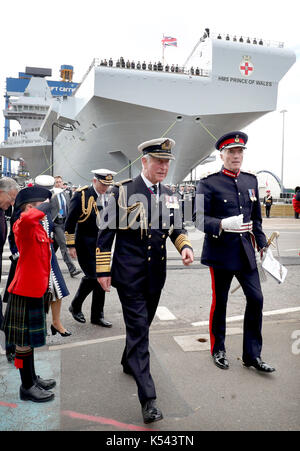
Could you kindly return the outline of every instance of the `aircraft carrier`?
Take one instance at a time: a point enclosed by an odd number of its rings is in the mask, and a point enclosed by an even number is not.
[[[142,142],[156,137],[167,136],[176,140],[175,154],[176,159],[171,165],[166,183],[177,183],[184,179],[195,167],[205,161],[214,149],[215,139],[228,131],[242,129],[269,112],[276,110],[279,82],[295,62],[295,52],[284,47],[283,43],[267,41],[263,42],[248,39],[238,40],[229,37],[212,35],[201,37],[184,66],[168,67],[160,63],[149,68],[148,61],[126,66],[117,61],[93,60],[81,82],[57,96],[57,91],[45,90],[46,78],[32,77],[30,83],[35,83],[37,88],[30,90],[30,84],[18,101],[23,104],[44,98],[47,108],[34,132],[37,142],[24,141],[16,145],[10,136],[2,145],[0,153],[11,158],[24,158],[32,178],[40,173],[62,174],[64,179],[76,184],[86,184],[90,179],[91,168],[106,167],[117,172],[117,180],[135,176],[141,168],[137,146]],[[30,135],[24,130],[22,137]],[[8,119],[9,108],[4,113]],[[71,79],[63,83],[73,83]]]

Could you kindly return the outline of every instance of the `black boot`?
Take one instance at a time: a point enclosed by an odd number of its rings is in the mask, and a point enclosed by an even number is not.
[[[94,324],[99,325],[103,327],[112,327],[112,323],[104,319],[104,311],[103,313],[105,298],[105,292],[95,278],[95,282],[92,296],[91,313],[91,323]]]
[[[104,319],[104,314],[102,311],[97,319],[91,319],[91,323],[97,325],[104,327],[108,327],[108,328],[112,327],[112,323],[111,322]]]
[[[79,322],[84,323],[86,322],[85,318],[81,310],[83,302],[92,290],[93,288],[93,283],[91,283],[91,279],[85,276],[81,280],[79,287],[71,304],[69,308],[69,310],[71,313],[74,319]]]
[[[142,412],[144,423],[149,423],[158,421],[163,419],[163,415],[160,409],[157,407],[155,399],[150,399],[142,405]]]
[[[38,402],[38,403],[51,401],[55,397],[54,393],[45,390],[38,385],[36,384],[34,385],[28,389],[24,389],[22,385],[20,388],[20,399],[26,401],[30,400],[34,402]]]
[[[22,387],[25,389],[28,389],[34,385],[33,372],[32,374],[33,349],[31,348],[25,351],[16,350],[15,361],[15,367],[19,370],[22,383]]]
[[[55,387],[56,385],[56,381],[53,379],[42,379],[38,374],[37,376],[35,372],[34,355],[34,350],[31,351],[33,351],[32,356],[32,374],[34,383],[44,390],[49,390]]]
[[[16,350],[15,366],[19,369],[22,382],[20,389],[20,400],[30,400],[34,402],[46,402],[52,400],[54,397],[54,393],[46,391],[38,385],[34,380],[34,376],[32,371],[33,367],[33,349],[28,349],[30,350],[22,351]]]
[[[10,363],[14,363],[16,349],[15,351],[15,345],[7,344],[6,345],[6,357],[8,362]]]

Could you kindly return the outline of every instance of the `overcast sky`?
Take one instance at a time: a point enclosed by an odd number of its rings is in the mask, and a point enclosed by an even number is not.
[[[215,32],[234,34],[284,42],[286,47],[293,48],[300,58],[299,8],[296,4],[300,1],[288,0],[281,2],[265,0],[253,0],[249,1],[233,0],[218,1],[214,0],[174,0],[170,1],[154,0],[150,2],[133,0],[92,0],[65,2],[58,0],[43,2],[36,0],[12,0],[1,3],[0,10],[1,23],[0,30],[1,53],[0,64],[0,93],[4,95],[6,77],[15,77],[28,66],[47,67],[52,68],[52,79],[58,81],[60,65],[69,63],[75,67],[74,81],[80,81],[94,57],[118,59],[121,55],[126,59],[145,60],[159,60],[162,54],[161,39],[163,34],[177,37],[179,47],[166,49],[167,62],[180,64],[184,62],[206,27]],[[300,91],[300,66],[299,59],[280,83],[277,110],[260,119],[245,130],[250,136],[243,167],[254,170],[267,169],[281,176],[282,130],[282,109],[286,109],[285,134],[284,183],[286,187],[293,187],[300,184],[300,146],[298,142]],[[210,164],[207,169],[212,170],[216,164]],[[0,137],[3,141],[3,131]]]

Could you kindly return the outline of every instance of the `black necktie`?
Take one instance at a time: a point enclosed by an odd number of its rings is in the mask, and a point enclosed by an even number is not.
[[[157,192],[157,185],[153,185],[151,188],[154,194],[157,194],[158,190]]]

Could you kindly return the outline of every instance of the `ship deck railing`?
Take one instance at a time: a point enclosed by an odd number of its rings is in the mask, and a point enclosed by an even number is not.
[[[257,37],[252,38],[252,37],[241,35],[230,35],[227,33],[210,33],[210,37],[213,39],[217,39],[235,42],[240,43],[256,45],[261,45],[267,47],[273,47],[282,48],[284,47],[284,43],[280,41],[269,40],[257,39]],[[205,39],[205,37],[202,38]]]
[[[97,67],[102,66],[115,68],[129,70],[138,70],[144,72],[162,72],[174,74],[195,75],[195,76],[210,77],[211,72],[209,70],[191,66],[189,69],[184,66],[174,65],[164,65],[160,62],[148,63],[144,62],[142,63],[128,60],[122,64],[119,59],[116,63],[111,59],[107,61],[106,59],[94,58],[94,66]]]
[[[142,63],[128,60],[125,62],[124,58],[120,57],[115,63],[112,58],[106,59],[94,58],[88,69],[84,75],[81,81],[73,92],[73,97],[92,69],[94,67],[104,66],[127,70],[138,70],[146,72],[164,72],[170,74],[174,74],[178,75],[182,74],[191,76],[210,77],[211,75],[211,71],[206,69],[182,66],[174,65],[164,65],[160,62],[152,64],[152,68],[149,68],[149,63]],[[217,39],[239,43],[269,47],[284,48],[284,43],[280,41],[257,39],[256,37],[250,38],[249,36],[237,35],[232,36],[227,33],[209,33],[209,36],[206,31],[202,37],[201,37],[199,42],[204,41],[206,38]]]
[[[156,63],[146,63],[146,67],[143,67],[144,62],[140,63],[141,62],[136,63],[132,61],[124,61],[124,66],[119,59],[116,63],[112,59],[106,60],[107,59],[94,58],[88,69],[84,75],[81,82],[77,86],[72,95],[74,96],[90,72],[94,67],[99,67],[101,66],[111,68],[116,68],[120,70],[132,70],[142,72],[158,72],[179,75],[186,75],[198,77],[206,77],[206,78],[211,76],[211,71],[206,69],[191,66],[188,70],[185,66],[171,65],[163,65],[160,62]],[[149,68],[149,64],[152,64],[152,69]],[[120,65],[117,64],[119,60]]]
[[[18,139],[18,137],[10,137],[5,141],[1,142],[0,146],[3,147],[14,145],[20,145],[37,144],[41,145],[42,144],[47,144],[44,139],[40,138],[41,139],[29,139],[25,137]]]

